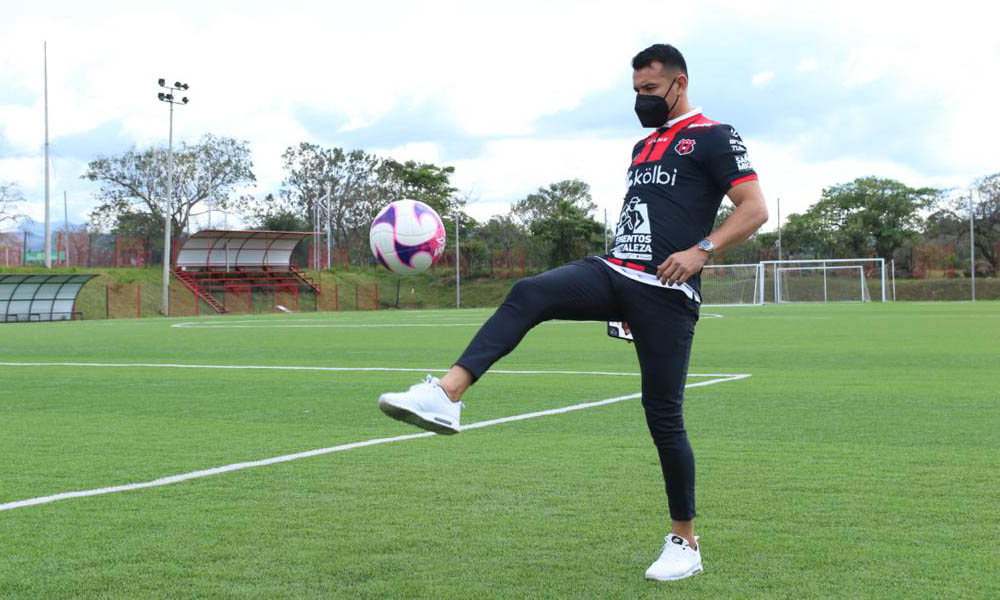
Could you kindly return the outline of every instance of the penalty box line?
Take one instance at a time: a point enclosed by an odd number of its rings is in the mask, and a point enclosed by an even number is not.
[[[296,453],[255,461],[237,463],[160,478],[152,481],[63,493],[0,504],[0,512],[13,509],[50,503],[61,500],[86,497],[165,486],[189,480],[251,468],[264,466],[370,446],[433,436],[438,435],[430,431],[385,438],[377,438],[330,447]],[[641,397],[641,392],[602,400],[506,417],[476,422],[462,427],[463,431],[546,416],[566,413],[615,403]],[[749,378],[751,374],[716,375],[714,379],[684,385],[686,389]],[[0,363],[12,367],[13,363]]]

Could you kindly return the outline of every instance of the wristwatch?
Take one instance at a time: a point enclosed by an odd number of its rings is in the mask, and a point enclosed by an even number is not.
[[[712,255],[715,249],[714,245],[710,239],[706,238],[697,243],[697,247],[710,255]]]

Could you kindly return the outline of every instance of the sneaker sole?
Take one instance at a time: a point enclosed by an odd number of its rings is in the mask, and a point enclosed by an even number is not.
[[[397,420],[411,424],[428,431],[444,435],[452,435],[457,434],[461,431],[457,426],[453,425],[451,420],[446,417],[432,413],[424,413],[395,405],[381,396],[378,403],[379,408],[388,416]]]
[[[646,575],[646,580],[665,581],[674,581],[684,579],[698,574],[703,571],[702,565],[699,565],[687,573],[677,576],[660,578]]]

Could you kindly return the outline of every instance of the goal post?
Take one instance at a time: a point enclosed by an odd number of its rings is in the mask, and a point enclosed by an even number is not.
[[[760,262],[751,264],[732,264],[710,265],[704,266],[701,275],[702,306],[737,306],[760,305],[764,303],[762,268]]]
[[[856,302],[887,301],[886,293],[887,277],[884,258],[859,258],[855,259],[825,259],[761,261],[761,277],[766,284],[761,287],[767,290],[767,301],[780,302],[822,302],[851,301]]]

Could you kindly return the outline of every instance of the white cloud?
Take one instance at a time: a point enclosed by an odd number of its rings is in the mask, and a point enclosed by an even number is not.
[[[752,78],[752,84],[757,87],[762,87],[772,82],[774,78],[774,71],[767,71],[755,74]]]
[[[816,58],[808,57],[810,58],[805,58],[800,61],[796,68],[796,71],[802,73],[807,72],[811,72],[817,70],[819,66],[819,62]]]

